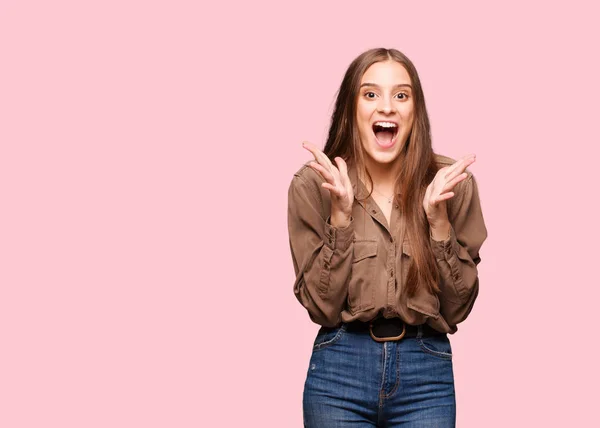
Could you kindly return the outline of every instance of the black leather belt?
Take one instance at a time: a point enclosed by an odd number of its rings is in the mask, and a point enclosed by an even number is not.
[[[354,321],[346,324],[347,331],[363,331],[368,330],[371,336],[375,341],[382,342],[399,340],[403,338],[412,337],[417,337],[420,326],[421,328],[421,334],[423,337],[428,336],[443,335],[447,334],[434,329],[426,324],[420,325],[422,326],[405,324],[400,318],[378,318],[369,322]]]

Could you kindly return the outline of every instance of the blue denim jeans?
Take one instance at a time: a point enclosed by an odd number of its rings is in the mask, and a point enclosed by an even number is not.
[[[308,428],[377,427],[445,428],[455,427],[456,407],[451,347],[447,335],[422,337],[419,331],[419,336],[398,341],[381,343],[374,341],[367,330],[355,331],[343,324],[339,328],[329,329],[321,328],[315,340],[304,389],[303,402],[304,426]]]

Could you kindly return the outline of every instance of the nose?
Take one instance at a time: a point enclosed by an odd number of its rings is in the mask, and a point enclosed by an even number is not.
[[[381,97],[380,101],[378,105],[378,111],[385,114],[389,114],[393,111],[392,110],[391,100],[389,100],[388,97]]]

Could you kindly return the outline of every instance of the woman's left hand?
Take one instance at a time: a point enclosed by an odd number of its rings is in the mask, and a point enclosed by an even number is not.
[[[427,188],[423,202],[423,206],[427,216],[430,226],[435,227],[449,222],[446,205],[446,201],[456,194],[451,191],[457,184],[468,176],[465,171],[468,166],[475,162],[475,155],[471,154],[463,157],[452,165],[440,169],[432,181]]]

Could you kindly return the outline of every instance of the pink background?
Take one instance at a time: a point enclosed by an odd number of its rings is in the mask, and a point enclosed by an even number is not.
[[[300,427],[302,390],[316,327],[292,295],[293,273],[286,228],[287,189],[293,173],[308,159],[302,139],[323,146],[335,93],[348,63],[371,46],[397,47],[412,59],[421,75],[431,120],[435,151],[455,158],[474,151],[478,159],[471,169],[478,180],[489,237],[481,251],[481,293],[470,317],[453,337],[459,427],[533,427],[598,426],[597,403],[598,250],[598,99],[598,12],[591,2],[497,2],[305,2],[301,3],[145,1],[1,1],[0,8],[0,427]]]

